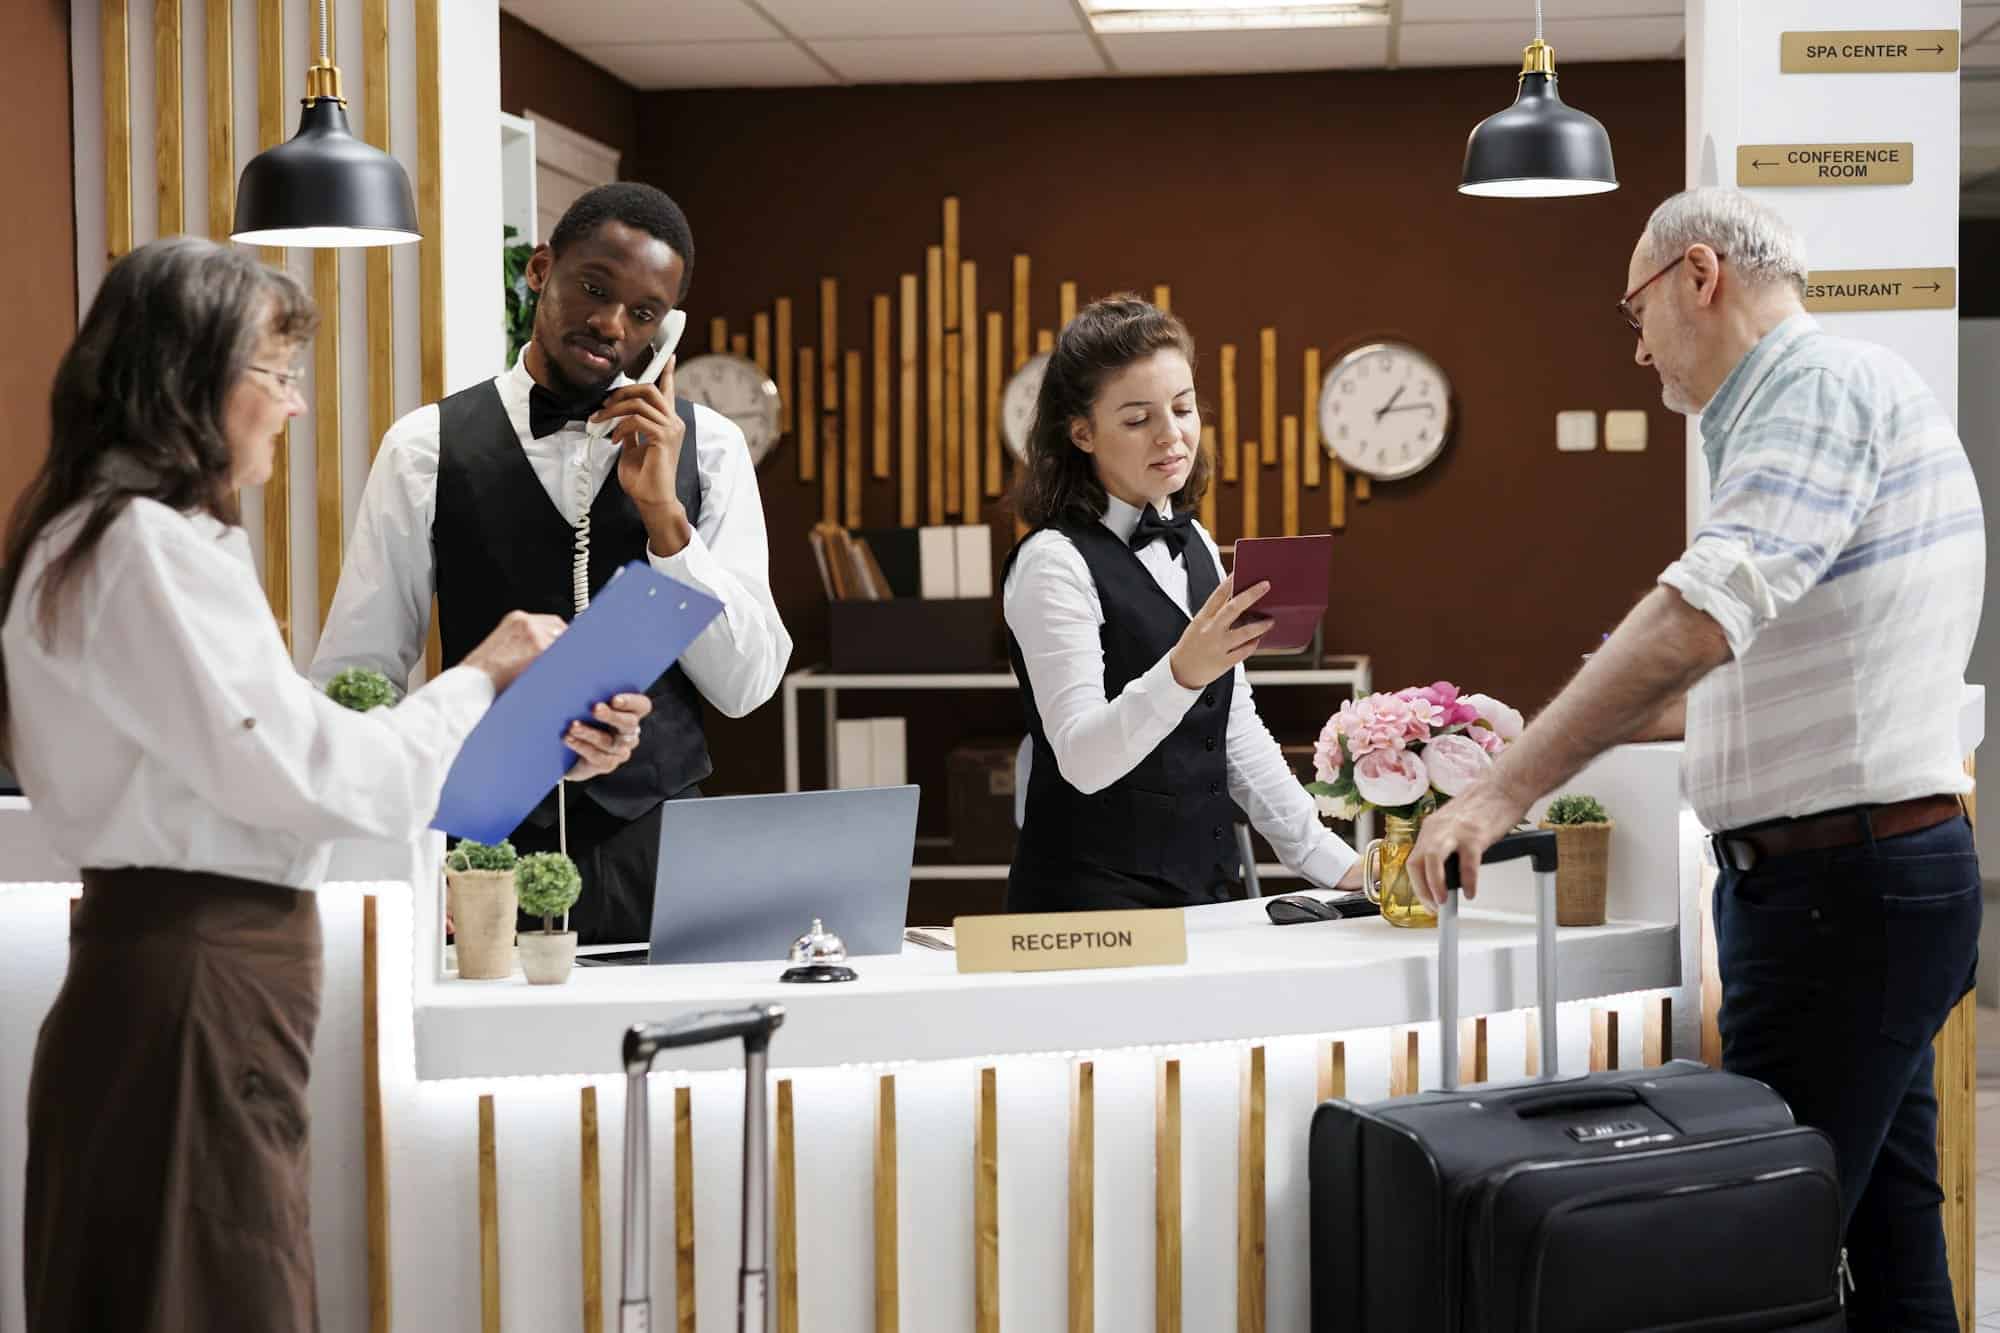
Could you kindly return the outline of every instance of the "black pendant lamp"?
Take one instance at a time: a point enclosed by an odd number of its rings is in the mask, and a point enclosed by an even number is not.
[[[412,191],[406,171],[393,157],[351,135],[339,71],[331,60],[327,0],[320,0],[320,58],[309,67],[298,132],[291,140],[258,154],[246,165],[239,179],[232,240],[260,245],[307,248],[365,247],[405,243],[420,240]]]
[[[1512,106],[1481,121],[1468,138],[1459,192],[1471,195],[1518,198],[1595,194],[1617,189],[1610,139],[1602,124],[1593,117],[1566,105],[1558,94],[1553,49],[1542,40],[1541,7],[1536,1],[1536,37],[1525,49],[1517,99]]]

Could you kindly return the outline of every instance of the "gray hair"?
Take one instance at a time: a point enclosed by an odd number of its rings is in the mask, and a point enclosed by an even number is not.
[[[1652,214],[1645,231],[1654,254],[1662,263],[1697,243],[1709,245],[1752,285],[1785,282],[1803,296],[1807,267],[1804,246],[1797,232],[1774,211],[1737,190],[1720,187],[1702,187],[1684,191],[1665,200]]]

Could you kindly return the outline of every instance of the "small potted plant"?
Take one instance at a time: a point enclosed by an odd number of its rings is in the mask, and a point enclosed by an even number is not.
[[[1557,895],[1558,924],[1564,926],[1592,926],[1605,924],[1607,913],[1608,854],[1613,824],[1599,800],[1587,794],[1563,794],[1552,799],[1544,813],[1539,827],[1555,830],[1558,846]]]
[[[534,853],[522,858],[515,871],[515,883],[521,912],[542,918],[542,931],[522,933],[518,938],[522,971],[531,984],[560,984],[568,978],[575,959],[577,937],[575,931],[555,929],[555,918],[565,916],[581,894],[581,874],[573,861],[561,852]]]
[[[382,673],[366,668],[355,667],[343,670],[330,679],[324,689],[327,696],[344,707],[363,712],[393,704],[396,698],[394,688]]]
[[[454,932],[459,976],[463,979],[495,979],[508,977],[511,972],[517,910],[516,869],[519,859],[511,842],[504,840],[494,846],[463,839],[446,856],[447,904]]]

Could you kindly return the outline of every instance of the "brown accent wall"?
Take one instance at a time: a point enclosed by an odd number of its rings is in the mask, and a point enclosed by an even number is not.
[[[1033,255],[1035,323],[1054,323],[1058,280],[1077,279],[1085,296],[1165,282],[1203,350],[1197,376],[1213,419],[1217,344],[1236,343],[1244,436],[1257,433],[1257,329],[1280,330],[1280,412],[1299,410],[1302,347],[1310,340],[1333,353],[1372,337],[1405,338],[1437,358],[1455,384],[1459,425],[1443,458],[1418,479],[1378,485],[1339,538],[1329,649],[1372,653],[1381,688],[1444,677],[1537,709],[1681,548],[1684,423],[1661,406],[1654,374],[1633,364],[1633,341],[1615,311],[1631,247],[1651,208],[1682,181],[1683,71],[1677,63],[1578,65],[1565,71],[1563,93],[1608,125],[1623,188],[1598,198],[1533,201],[1472,200],[1454,191],[1467,131],[1513,97],[1511,72],[1498,55],[1491,69],[654,94],[639,99],[648,135],[631,173],[667,188],[692,217],[699,256],[689,300],[689,354],[703,350],[709,316],[725,314],[733,331],[782,294],[794,299],[799,342],[817,341],[817,279],[839,277],[842,344],[866,346],[869,297],[921,268],[946,193],[962,199],[964,255],[980,262],[981,309],[1001,309],[1012,254]],[[789,438],[761,469],[777,600],[798,644],[794,665],[824,660],[826,611],[805,539],[820,493],[801,482]],[[1015,700],[883,695],[846,699],[842,712],[909,714],[912,780],[941,784],[943,748],[969,732],[1021,732]],[[779,715],[775,703],[742,722],[712,727],[721,791],[779,786]],[[1651,446],[1641,454],[1558,455],[1554,414],[1576,409],[1646,408]],[[1269,691],[1260,699],[1283,740],[1308,736],[1335,700]],[[868,523],[894,522],[894,482],[867,483]],[[1236,535],[1240,488],[1222,490],[1219,537]],[[806,774],[818,773],[817,710],[807,706]],[[1307,526],[1325,527],[1324,489],[1305,493]],[[1278,479],[1265,469],[1265,532],[1278,512]],[[927,830],[942,819],[941,801],[927,802]]]
[[[0,515],[7,512],[45,456],[49,436],[48,399],[55,367],[74,333],[77,321],[70,59],[70,17],[68,0],[18,0],[10,5],[6,41],[0,44],[0,162],[7,163],[11,180],[6,233],[16,259],[7,276],[10,346],[0,358],[0,400],[12,404],[16,415],[0,450]]]
[[[629,176],[637,147],[639,94],[629,84],[503,10],[499,28],[501,109],[516,116],[530,109],[584,135],[622,151],[625,170]]]

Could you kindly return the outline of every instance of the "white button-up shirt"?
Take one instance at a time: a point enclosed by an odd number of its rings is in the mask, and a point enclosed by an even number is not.
[[[724,609],[678,661],[707,701],[727,716],[742,717],[774,695],[791,654],[792,641],[780,618],[769,585],[767,532],[754,466],[740,428],[718,412],[696,404],[696,460],[702,495],[700,515],[687,547],[669,558],[647,551],[653,568],[720,600]],[[440,455],[438,407],[432,403],[402,418],[386,433],[371,472],[351,535],[335,598],[308,674],[322,683],[349,666],[372,668],[398,683],[406,681],[422,654],[436,580],[431,539]],[[537,440],[530,434],[528,402],[533,383],[522,359],[494,382],[522,449],[554,507],[573,528],[616,467],[620,448],[607,440],[590,440],[579,421]]]
[[[1064,780],[1082,793],[1096,792],[1125,776],[1173,731],[1203,692],[1179,685],[1167,656],[1107,700],[1101,634],[1104,616],[1097,587],[1081,552],[1065,534],[1047,529],[1026,540],[1002,588],[1005,622],[1020,647],[1037,709]],[[1243,666],[1236,666],[1225,749],[1229,794],[1284,862],[1324,888],[1336,885],[1357,854],[1321,822],[1316,808],[1258,714]],[[1187,565],[1164,541],[1151,541],[1135,555],[1174,605],[1190,614]],[[1140,509],[1111,497],[1101,522],[1124,543],[1137,527]],[[1219,551],[1197,521],[1192,526],[1220,569]]]
[[[154,867],[223,874],[303,889],[316,888],[325,874],[333,840],[346,837],[410,838],[428,826],[457,749],[494,699],[492,679],[477,668],[454,668],[392,707],[358,714],[332,702],[297,672],[269,610],[243,529],[136,499],[110,525],[63,605],[55,635],[45,643],[37,621],[38,581],[48,559],[77,530],[77,511],[56,520],[31,550],[0,634],[6,664],[12,759],[35,816],[60,857],[87,868]]]

